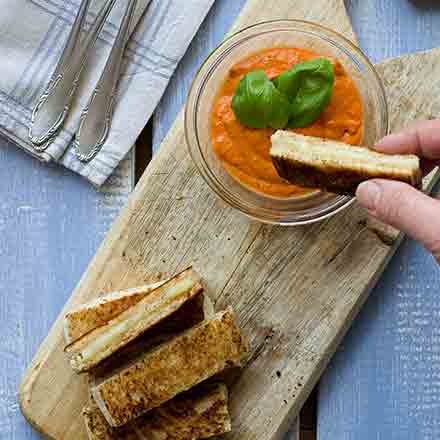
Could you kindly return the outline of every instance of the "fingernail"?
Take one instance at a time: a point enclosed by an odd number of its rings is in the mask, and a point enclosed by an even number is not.
[[[357,199],[360,204],[364,207],[370,211],[375,211],[376,208],[380,200],[382,192],[382,188],[376,182],[372,181],[368,181],[361,183],[358,187],[356,194]]]

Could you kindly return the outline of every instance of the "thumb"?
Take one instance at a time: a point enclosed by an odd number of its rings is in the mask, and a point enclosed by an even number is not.
[[[424,245],[435,257],[440,263],[440,201],[429,197],[412,187],[406,184],[400,182],[375,179],[363,183],[358,187],[356,195],[359,203],[368,210],[370,214],[382,221],[393,226],[407,234]]]

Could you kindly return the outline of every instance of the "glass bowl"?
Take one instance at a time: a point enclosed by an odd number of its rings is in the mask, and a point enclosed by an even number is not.
[[[323,220],[349,206],[355,200],[350,197],[331,194],[321,191],[316,191],[305,195],[286,198],[277,198],[259,193],[247,188],[231,177],[213,151],[210,134],[210,115],[215,98],[231,67],[239,61],[260,50],[275,47],[298,47],[312,50],[323,56],[333,57],[339,60],[355,83],[363,100],[364,114],[363,144],[370,145],[388,133],[388,112],[386,98],[382,83],[376,71],[365,55],[356,46],[343,36],[329,29],[313,23],[296,20],[279,20],[260,23],[244,29],[225,40],[207,59],[198,72],[191,87],[185,111],[185,129],[186,139],[190,154],[197,168],[211,189],[228,204],[248,216],[262,222],[283,225],[301,225]]]

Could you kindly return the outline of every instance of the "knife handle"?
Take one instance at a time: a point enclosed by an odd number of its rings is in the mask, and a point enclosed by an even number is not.
[[[86,107],[82,110],[79,128],[73,142],[75,154],[80,161],[84,162],[88,162],[100,151],[108,136],[113,115],[114,101],[123,61],[124,52],[130,36],[130,31],[137,3],[137,0],[129,0],[116,38],[103,72]]]

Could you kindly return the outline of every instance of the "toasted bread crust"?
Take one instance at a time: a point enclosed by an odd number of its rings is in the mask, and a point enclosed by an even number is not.
[[[91,399],[87,406],[83,409],[82,413],[88,436],[89,440],[138,440],[139,438],[134,428],[130,425],[119,428],[113,428],[109,426],[95,402]]]
[[[226,386],[221,383],[203,384],[185,393],[181,394],[160,407],[155,409],[120,428],[111,428],[92,398],[83,411],[83,417],[88,432],[89,440],[124,440],[147,439],[188,440],[203,439],[230,432],[231,428],[231,422],[228,409],[228,394]]]
[[[166,281],[158,282],[148,284],[140,287],[119,292],[114,292],[104,295],[93,301],[82,305],[66,313],[64,320],[64,326],[66,345],[71,344],[93,330],[108,323],[111,320],[129,308],[136,304],[158,287]]]
[[[204,439],[214,436],[224,434],[231,431],[231,422],[228,409],[228,393],[225,384],[206,384],[197,387],[188,392],[181,394],[168,402],[135,420],[133,425],[140,438],[147,439],[165,438],[169,440],[183,440]]]
[[[213,319],[204,322],[154,349],[132,365],[92,388],[94,398],[108,422],[112,426],[120,426],[167,402],[178,394],[187,390],[230,366],[240,366],[247,348],[238,328],[234,323],[231,311],[226,311],[217,314]]]
[[[67,346],[65,350],[69,357],[73,370],[78,373],[88,371],[120,349],[128,344],[141,334],[174,313],[186,303],[199,294],[203,289],[198,275],[191,268],[172,278],[134,305],[103,326],[97,328],[72,344]]]
[[[410,176],[405,176],[395,173],[383,173],[379,172],[373,173],[363,173],[353,170],[338,168],[314,166],[301,163],[300,162],[281,157],[279,158],[272,158],[278,173],[281,177],[296,185],[306,188],[319,189],[338,194],[354,196],[359,185],[364,181],[375,178],[390,179],[403,182],[415,187],[420,187],[421,179],[420,181],[418,172]]]
[[[91,384],[95,385],[126,367],[145,353],[179,333],[189,329],[214,315],[210,311],[211,303],[207,296],[202,292],[194,298],[186,303],[177,311],[172,315],[165,319],[154,327],[148,330],[125,347],[115,353],[90,371],[89,372],[89,377]]]
[[[303,145],[308,142],[311,152],[316,145],[320,147],[325,145],[334,162],[334,158],[340,156],[343,160],[351,148],[355,148],[357,153],[361,153],[363,162],[373,161],[379,157],[385,157],[391,162],[408,156],[391,156],[374,152],[365,147],[354,147],[341,143],[283,132],[281,135],[278,131],[273,137],[273,142],[281,143],[290,137],[292,142],[272,148],[271,153],[272,160],[280,177],[294,184],[307,188],[314,188],[341,194],[354,196],[360,183],[373,178],[394,179],[418,188],[421,184],[422,176],[418,160],[415,156],[411,156],[414,160],[412,165],[406,167],[373,167],[363,167],[361,163],[346,164],[342,159],[338,165],[332,165],[325,152],[321,148],[319,160],[311,160],[295,149],[294,140],[298,139]]]

